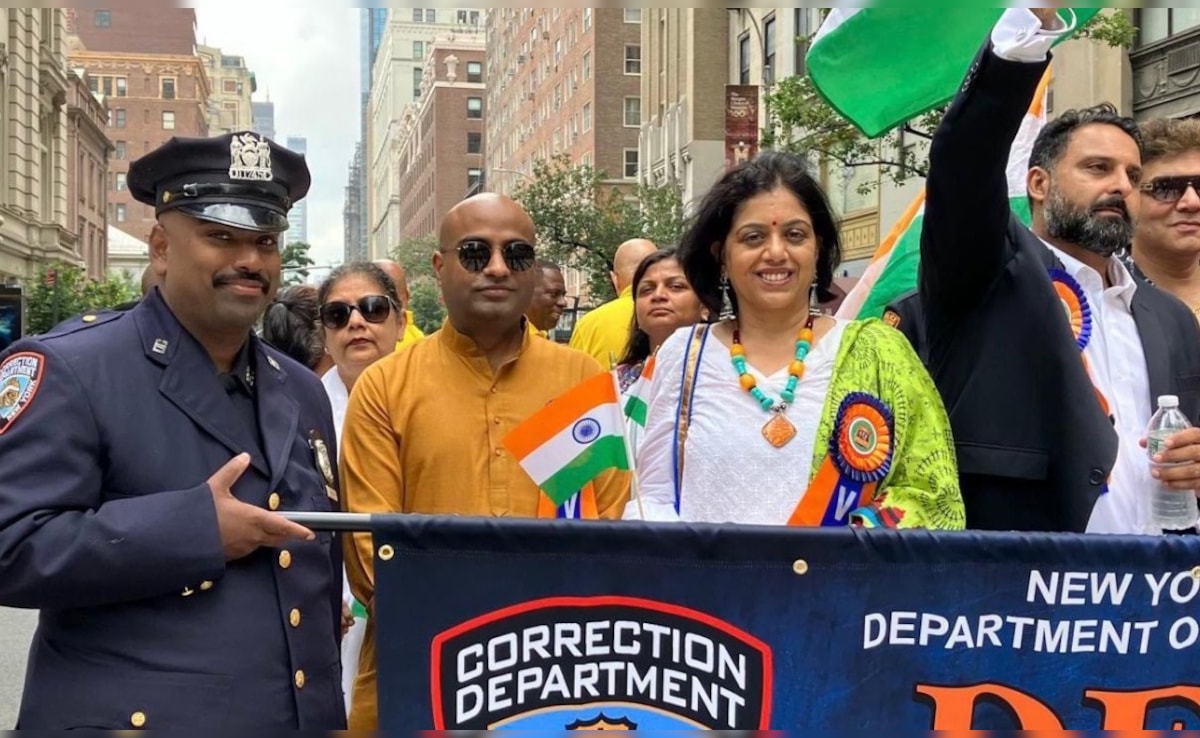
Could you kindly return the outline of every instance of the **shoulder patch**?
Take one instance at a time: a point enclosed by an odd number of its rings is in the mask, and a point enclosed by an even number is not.
[[[883,314],[883,322],[887,325],[893,328],[898,328],[901,324],[901,316],[896,312],[890,309],[886,309]]]
[[[39,353],[26,351],[13,354],[0,363],[0,435],[10,428],[20,416],[32,403],[40,387],[45,365],[45,356]]]

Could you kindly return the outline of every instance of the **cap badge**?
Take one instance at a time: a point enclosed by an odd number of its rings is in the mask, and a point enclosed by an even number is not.
[[[237,180],[245,180],[268,181],[273,179],[269,144],[264,138],[258,137],[251,133],[233,136],[230,146],[230,152],[231,162],[229,172],[229,178]]]

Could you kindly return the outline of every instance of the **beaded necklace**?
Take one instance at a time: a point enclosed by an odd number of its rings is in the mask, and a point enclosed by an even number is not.
[[[810,315],[804,327],[797,336],[795,358],[788,366],[789,378],[778,402],[768,396],[757,386],[757,382],[747,369],[744,347],[741,343],[739,330],[735,322],[733,329],[732,345],[730,349],[732,363],[739,376],[740,385],[759,403],[763,410],[771,414],[771,418],[762,428],[763,437],[775,448],[784,448],[797,434],[796,428],[784,415],[787,408],[795,399],[795,392],[805,370],[805,360],[812,347],[814,316]]]

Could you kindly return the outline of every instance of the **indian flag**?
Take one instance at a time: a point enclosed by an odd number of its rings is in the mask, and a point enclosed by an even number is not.
[[[635,424],[639,427],[644,428],[647,420],[649,391],[654,371],[655,359],[652,355],[645,363],[641,374],[625,393],[624,413],[631,423]]]
[[[924,216],[925,194],[923,189],[917,196],[878,248],[862,277],[841,304],[836,316],[845,319],[880,317],[888,304],[905,293],[916,288],[920,255],[921,228]],[[1028,226],[1030,220],[1030,210],[1026,194],[1026,176],[1033,145],[1046,120],[1046,98],[1051,78],[1049,69],[1041,83],[1010,150],[1007,175],[1010,204],[1015,214]]]
[[[973,59],[1005,9],[1001,7],[984,7],[968,2],[955,6],[919,7],[905,4],[886,7],[832,8],[811,44],[805,63],[815,86],[834,108],[871,138],[953,99]],[[1101,8],[1073,8],[1077,28],[1084,26]]]
[[[562,505],[575,495],[589,482],[608,469],[630,470],[631,464],[624,435],[624,416],[612,374],[606,372],[587,381],[554,400],[542,410],[514,429],[503,442],[529,476],[556,505]]]

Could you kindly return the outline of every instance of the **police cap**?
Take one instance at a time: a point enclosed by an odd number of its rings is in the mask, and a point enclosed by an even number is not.
[[[174,137],[158,148],[131,163],[127,178],[127,186],[137,201],[155,206],[156,215],[176,209],[199,219],[257,232],[276,233],[288,229],[287,214],[293,205],[307,194],[311,180],[305,157],[253,132],[243,131],[209,138]]]

